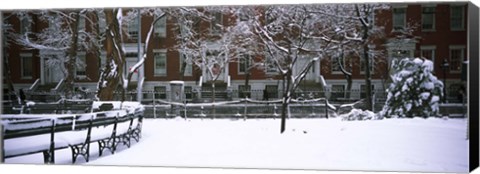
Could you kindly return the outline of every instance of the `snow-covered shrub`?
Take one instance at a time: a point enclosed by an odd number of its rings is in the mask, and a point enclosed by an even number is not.
[[[360,109],[352,109],[349,113],[343,114],[340,115],[341,119],[345,121],[360,120],[370,120],[377,119],[377,118],[376,114],[371,111],[367,110],[363,111]]]
[[[438,114],[439,108],[439,103],[440,99],[443,95],[443,83],[432,74],[433,70],[433,62],[427,59],[415,58],[407,58],[399,60],[392,60],[392,70],[394,71],[392,77],[392,82],[387,90],[387,99],[381,114],[386,117],[398,116],[399,117],[412,117],[419,116],[426,117]]]

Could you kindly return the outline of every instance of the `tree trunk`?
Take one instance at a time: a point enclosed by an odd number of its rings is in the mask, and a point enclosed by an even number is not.
[[[366,109],[373,111],[373,106],[371,86],[371,78],[370,65],[370,61],[368,53],[369,50],[368,45],[366,42],[363,47],[364,47],[364,57],[365,61],[364,61],[366,65],[364,66],[366,67],[365,74],[366,95]]]
[[[281,132],[279,133],[283,133],[285,131],[286,127],[286,118],[288,106],[287,100],[288,102],[288,98],[285,92],[284,94],[282,103],[282,107],[281,124]]]
[[[352,82],[352,77],[350,75],[346,75],[347,84],[346,93],[346,98],[349,99],[351,98],[351,94]]]
[[[105,9],[105,14],[107,25],[105,45],[105,48],[107,56],[107,62],[105,66],[105,70],[102,74],[99,81],[98,88],[97,96],[99,100],[104,101],[113,100],[114,92],[117,88],[119,84],[123,84],[122,74],[123,74],[124,59],[124,55],[123,51],[120,47],[121,43],[121,28],[115,14],[113,9]]]
[[[281,133],[283,133],[285,131],[286,127],[286,119],[288,107],[291,95],[290,88],[291,81],[291,77],[292,73],[291,70],[288,70],[287,74],[282,78],[284,78],[283,83],[284,83],[283,98],[282,106],[281,125]]]
[[[179,79],[183,81],[185,76],[185,74],[187,63],[185,58],[185,54],[183,57],[183,61],[181,65],[179,75]]]
[[[98,15],[96,10],[95,12],[94,12],[89,12],[88,15],[90,19],[95,19],[95,24],[92,24],[91,27],[92,31],[94,31],[97,42],[101,40],[101,34],[99,20],[100,20]],[[94,44],[95,53],[97,57],[97,66],[99,70],[98,76],[100,77],[101,73],[101,57],[102,44]]]
[[[347,85],[346,94],[345,98],[350,99],[351,93],[352,84],[351,69],[350,72],[348,72],[347,67],[345,67],[343,63],[345,60],[343,49],[343,44],[342,46],[342,51],[340,57],[339,56],[340,60],[338,61],[337,61],[343,74],[344,74],[347,81]]]
[[[242,92],[244,97],[246,97],[250,98],[250,93],[249,82],[251,74],[250,73],[250,69],[248,69],[245,75],[245,82],[244,84],[245,88],[243,92]]]
[[[369,44],[368,38],[369,40],[369,32],[372,26],[365,23],[369,21],[368,17],[370,13],[366,11],[363,11],[367,14],[363,14],[366,16],[362,16],[359,8],[358,5],[355,5],[355,9],[357,14],[357,16],[362,24],[363,36],[362,35],[363,56],[366,69],[365,72],[365,76],[366,96],[366,109],[373,111],[372,91],[371,90],[371,79],[369,51],[368,42]]]
[[[76,72],[76,66],[78,43],[78,26],[80,18],[80,12],[76,12],[74,17],[75,21],[71,21],[69,25],[70,28],[72,32],[72,40],[70,44],[70,46],[67,53],[67,60],[64,65],[67,70],[67,73],[65,81],[65,97],[68,98],[72,98],[73,96],[73,90]]]
[[[212,81],[212,86],[211,84],[212,88],[212,103],[215,103],[215,81],[216,80]],[[215,118],[216,114],[215,116],[216,112],[215,109],[215,105],[213,105],[212,108],[213,112],[212,110],[213,114],[213,118]]]

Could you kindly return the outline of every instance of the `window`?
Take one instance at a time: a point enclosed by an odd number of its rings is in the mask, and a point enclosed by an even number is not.
[[[360,71],[363,74],[367,73],[365,72],[366,70],[365,59],[362,57],[360,57],[361,60],[359,61],[361,62]],[[373,74],[374,72],[374,59],[372,58],[370,58],[369,61],[370,74]]]
[[[464,28],[464,6],[451,6],[450,9],[450,24],[451,30],[463,30]]]
[[[86,54],[84,53],[79,53],[77,56],[78,60],[77,58],[76,72],[76,76],[79,77],[86,77]]]
[[[101,68],[105,67],[106,63],[107,55],[106,57],[106,52],[104,51],[102,51],[100,57],[99,56],[100,62],[100,66]]]
[[[366,85],[361,85],[360,92],[361,92],[360,95],[361,98],[366,98]],[[371,85],[371,90],[373,96],[374,94],[375,86],[373,85]]]
[[[154,92],[155,94],[154,95],[155,99],[166,99],[166,87],[164,86],[155,86],[154,88]]]
[[[247,72],[249,67],[250,67],[251,61],[251,56],[248,54],[244,54],[240,55],[240,57],[238,65],[239,66],[238,69],[239,73],[245,73]]]
[[[138,56],[138,52],[126,52],[125,55],[125,57],[130,58],[137,58]]]
[[[251,97],[250,94],[251,86],[249,85],[247,86],[243,85],[239,85],[238,90],[238,95],[240,98],[244,98],[246,97],[250,98]]]
[[[33,75],[33,58],[31,53],[22,53],[20,54],[21,62],[21,75],[22,79],[32,79]]]
[[[268,93],[268,97],[271,99],[274,98],[278,98],[278,85],[266,85],[265,88],[266,89]]]
[[[156,22],[154,28],[155,26],[155,35],[159,37],[166,37],[166,29],[167,21],[167,17],[166,15],[164,16]]]
[[[240,21],[248,21],[249,19],[249,17],[247,13],[240,13],[238,14],[239,20]]]
[[[24,35],[26,33],[31,31],[31,23],[29,19],[29,16],[27,15],[20,19],[20,34]]]
[[[214,34],[218,34],[220,33],[222,28],[221,25],[223,24],[223,20],[222,13],[220,12],[215,12],[213,15],[213,20],[211,22],[211,27],[210,25],[211,33]]]
[[[434,65],[435,63],[435,46],[421,46],[421,57],[423,57],[427,59],[432,61]],[[435,69],[435,65],[433,68]]]
[[[85,30],[85,18],[83,17],[79,17],[79,19],[78,26],[77,26],[79,31]]]
[[[135,17],[132,21],[131,20],[129,24],[128,22],[128,33],[131,39],[137,39],[138,35],[138,33],[139,21],[137,17]]]
[[[317,64],[321,61],[315,61],[311,67],[310,69],[310,73],[315,74],[317,70],[316,71],[317,67],[316,68]]]
[[[405,28],[406,20],[406,8],[394,8],[393,11],[393,29],[396,30],[403,30]]]
[[[193,99],[193,94],[192,90],[193,92],[192,88],[193,90],[192,86],[185,86],[184,88],[185,98],[188,99]]]
[[[202,19],[199,17],[193,17],[192,23],[193,21],[192,28],[192,32],[195,34],[200,34],[202,31]]]
[[[215,59],[219,58],[220,54],[220,51],[218,50],[207,50],[205,54],[206,54],[206,58],[209,59]]]
[[[410,50],[393,50],[392,53],[392,57],[394,58],[401,59],[411,57]]]
[[[435,28],[435,7],[422,7],[422,30],[434,30]]]
[[[273,73],[277,73],[277,69],[278,70],[276,66],[273,61],[270,61],[266,63],[266,73],[272,74]]]
[[[154,75],[157,76],[165,76],[166,74],[166,68],[167,70],[166,64],[167,62],[166,51],[162,51],[154,50]]]
[[[332,85],[331,96],[332,99],[345,98],[345,86],[343,85]]]
[[[263,18],[264,16],[265,25],[267,25],[271,24],[277,19],[274,13],[271,13],[268,11],[264,13]]]
[[[104,13],[97,13],[98,17],[98,23],[99,31],[100,33],[104,33],[106,29],[107,23],[106,25],[106,20],[105,20],[106,18]]]
[[[342,73],[341,68],[339,64],[340,58],[338,57],[336,58],[332,58],[331,61],[332,62],[331,65],[331,73],[334,74],[338,74]],[[345,61],[342,62],[344,67],[345,67]]]
[[[463,46],[450,46],[450,58],[449,63],[450,71],[454,73],[460,73],[462,64],[462,62],[464,59],[464,53],[465,47]]]
[[[49,29],[53,31],[58,31],[58,27],[59,29],[58,24],[60,24],[56,21],[58,21],[58,16],[55,12],[54,14],[51,14],[51,19],[48,20]]]
[[[265,54],[265,59],[266,59],[264,64],[265,68],[265,72],[268,74],[272,74],[277,73],[278,69],[277,70],[277,66],[276,66],[274,61],[268,53]]]
[[[190,63],[186,63],[184,74],[184,76],[192,76],[193,72],[192,74],[192,64]],[[187,58],[183,56],[185,56],[184,54],[180,54],[180,68],[182,68],[183,63],[186,59]]]

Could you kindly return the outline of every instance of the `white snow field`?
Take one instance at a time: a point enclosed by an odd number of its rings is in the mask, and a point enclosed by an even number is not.
[[[106,151],[102,157],[98,157],[98,148],[97,144],[92,144],[90,162],[86,163],[80,156],[75,164],[96,165],[160,166],[177,167],[267,168],[274,169],[354,170],[369,171],[399,171],[422,172],[449,172],[464,173],[468,172],[468,140],[466,140],[466,119],[413,118],[415,119],[392,119],[361,121],[342,121],[338,119],[287,119],[287,129],[284,134],[280,134],[280,119],[256,119],[242,120],[218,119],[214,120],[208,119],[148,119],[144,120],[142,138],[139,143],[135,143],[129,148],[121,148],[113,155]],[[27,156],[6,159],[4,163],[44,163],[41,153]],[[70,150],[56,151],[56,164],[71,164]]]

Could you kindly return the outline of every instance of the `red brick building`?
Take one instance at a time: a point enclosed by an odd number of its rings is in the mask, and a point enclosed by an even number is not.
[[[383,91],[388,82],[388,63],[393,59],[406,56],[413,57],[424,57],[433,61],[435,73],[439,79],[444,79],[444,72],[441,67],[445,59],[450,65],[446,73],[447,88],[451,97],[455,96],[461,82],[462,63],[468,60],[467,53],[467,46],[468,6],[466,2],[443,2],[439,3],[392,4],[392,9],[378,11],[375,15],[375,25],[384,27],[387,38],[382,39],[374,48],[384,50],[384,54],[373,62],[372,71],[373,89]],[[176,43],[176,30],[173,18],[167,18],[158,22],[155,28],[155,33],[147,51],[148,56],[143,67],[145,79],[143,89],[147,91],[169,91],[169,81],[180,80],[181,55],[173,48]],[[46,66],[48,60],[41,55],[48,54],[55,54],[39,50],[27,49],[9,41],[9,47],[4,49],[4,60],[8,60],[11,81],[13,82],[15,89],[31,87],[36,81],[41,85],[57,84],[64,77],[58,66]],[[304,84],[301,88],[313,89],[320,85],[319,77],[323,77],[333,90],[343,90],[347,87],[345,77],[332,61],[325,59],[316,63],[306,78]],[[144,44],[153,16],[143,16],[140,24],[135,19],[126,29],[125,40],[126,68],[131,67],[136,63],[138,52],[137,38],[140,32],[141,43]],[[91,52],[78,52],[79,58],[87,63],[85,67],[77,67],[77,86],[85,87],[95,91],[99,76],[99,69],[105,62],[105,53],[101,53],[100,60]],[[280,80],[275,76],[276,72],[265,69],[254,69],[250,77],[250,89],[260,91],[266,88],[270,90],[281,90]],[[224,70],[224,74],[220,79],[226,86],[220,86],[219,90],[236,90],[244,88],[245,70],[239,62],[232,62]],[[33,32],[41,31],[49,26],[46,22],[39,22],[36,16],[31,17],[33,21],[22,21],[13,16],[5,18],[10,13],[3,13],[4,19],[12,27],[3,35],[8,35],[12,32],[22,33],[26,30]],[[360,92],[352,93],[352,98],[360,98],[365,85],[364,74],[365,68],[358,57],[352,56],[345,62],[352,72],[353,81],[352,90]],[[184,79],[187,92],[196,89],[201,89],[200,85],[209,80],[204,77],[205,72],[188,64]],[[413,33],[419,39],[409,42],[395,43],[396,31],[401,30],[410,26],[416,27]],[[218,17],[215,22],[227,23],[230,16],[224,15]],[[199,26],[201,30],[206,30],[211,27],[211,22],[201,22]],[[252,95],[253,98],[262,98],[261,93]],[[255,57],[262,60],[263,54],[259,53]],[[8,78],[4,72],[4,85]],[[88,26],[90,22],[82,22],[82,24]],[[139,24],[142,31],[137,30]],[[133,81],[138,80],[134,76]],[[234,97],[238,97],[235,93]]]

